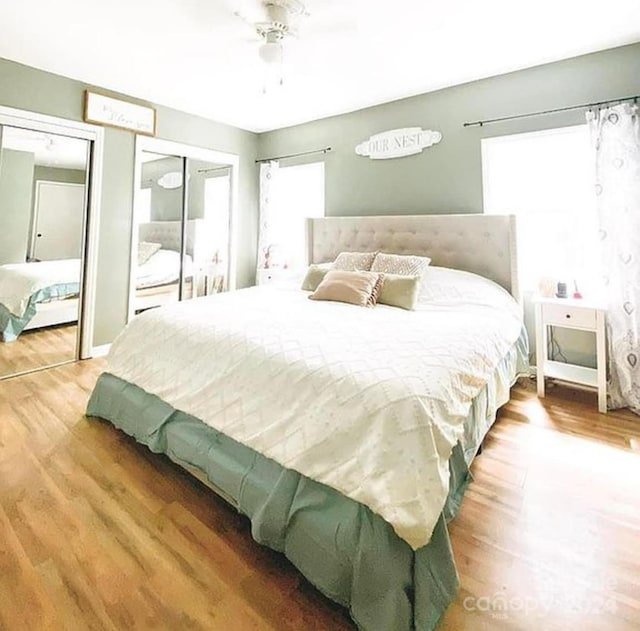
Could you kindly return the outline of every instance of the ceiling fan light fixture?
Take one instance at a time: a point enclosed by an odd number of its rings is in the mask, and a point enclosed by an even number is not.
[[[280,63],[282,61],[283,49],[281,42],[264,42],[259,48],[258,52],[261,60],[268,65],[272,65]]]
[[[273,30],[263,34],[264,42],[259,46],[258,53],[260,58],[266,65],[273,65],[281,63],[283,58],[283,47],[282,43],[283,35],[282,31]]]

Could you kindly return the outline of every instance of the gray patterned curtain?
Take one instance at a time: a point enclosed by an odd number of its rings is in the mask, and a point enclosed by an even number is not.
[[[640,415],[640,160],[640,123],[637,105],[627,103],[587,113],[596,155],[596,191],[603,270],[603,278],[608,304],[607,324],[609,363],[610,408],[628,407]]]

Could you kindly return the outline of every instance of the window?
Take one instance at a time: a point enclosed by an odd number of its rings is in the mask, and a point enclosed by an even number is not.
[[[281,251],[278,256],[282,258],[281,264],[294,268],[303,267],[306,261],[305,240],[305,218],[324,217],[324,191],[325,183],[323,162],[295,166],[279,167],[272,186],[273,211],[271,230],[273,235],[273,241],[278,244]]]
[[[230,197],[231,193],[230,186],[231,182],[229,172],[214,177],[210,177],[205,180],[204,195],[204,218],[206,222],[207,237],[209,242],[209,247],[212,253],[212,260],[216,262],[226,262],[226,254],[229,248],[230,230]]]
[[[594,161],[587,125],[486,139],[482,140],[484,211],[490,214],[516,214],[518,223],[518,241],[520,272],[522,287],[525,291],[537,289],[541,279],[547,277],[557,281],[567,282],[571,293],[575,280],[583,293],[597,290],[598,268],[597,228],[594,187]]]

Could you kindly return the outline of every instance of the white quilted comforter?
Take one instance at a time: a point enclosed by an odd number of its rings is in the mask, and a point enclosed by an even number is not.
[[[0,265],[0,304],[4,305],[10,313],[18,317],[22,316],[32,295],[42,289],[61,284],[70,284],[79,283],[80,275],[80,259],[67,259],[60,260]]]
[[[10,313],[18,317],[23,315],[32,295],[42,289],[62,284],[79,284],[80,280],[81,263],[80,259],[58,260],[0,265],[0,304],[4,305]],[[180,256],[177,251],[161,250],[156,253],[144,264],[137,268],[137,289],[148,288],[174,282],[179,279],[180,267]],[[192,272],[192,258],[187,256],[185,262],[185,276],[190,276]]]
[[[109,358],[108,372],[140,387],[281,464],[365,504],[391,524],[398,535],[416,550],[428,542],[448,495],[448,458],[461,433],[472,402],[520,334],[522,323],[516,303],[505,291],[482,279],[483,286],[468,296],[435,296],[414,312],[383,306],[364,308],[339,303],[310,301],[304,291],[263,286],[172,305],[147,312],[135,318],[113,344]]]

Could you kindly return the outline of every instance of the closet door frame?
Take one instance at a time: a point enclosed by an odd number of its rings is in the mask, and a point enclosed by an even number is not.
[[[0,106],[0,125],[60,135],[88,141],[89,153],[87,165],[86,200],[83,226],[82,245],[83,263],[81,271],[78,322],[78,342],[76,346],[76,360],[93,357],[93,343],[95,320],[95,305],[99,234],[103,172],[104,128],[86,123],[4,106]]]
[[[229,224],[229,263],[227,273],[229,291],[235,289],[237,264],[238,187],[240,162],[239,155],[187,144],[136,134],[135,145],[133,208],[131,239],[130,278],[129,282],[128,321],[135,317],[136,267],[133,263],[137,261],[138,251],[137,226],[139,222],[136,213],[139,207],[140,183],[142,178],[143,152],[148,152],[190,160],[195,160],[230,165],[230,196],[231,200]],[[187,209],[183,204],[182,214],[183,228],[183,240],[186,227]],[[183,182],[184,188],[183,195],[186,200],[187,181],[185,177]],[[184,254],[184,241],[181,248]],[[180,284],[182,288],[182,272]]]

